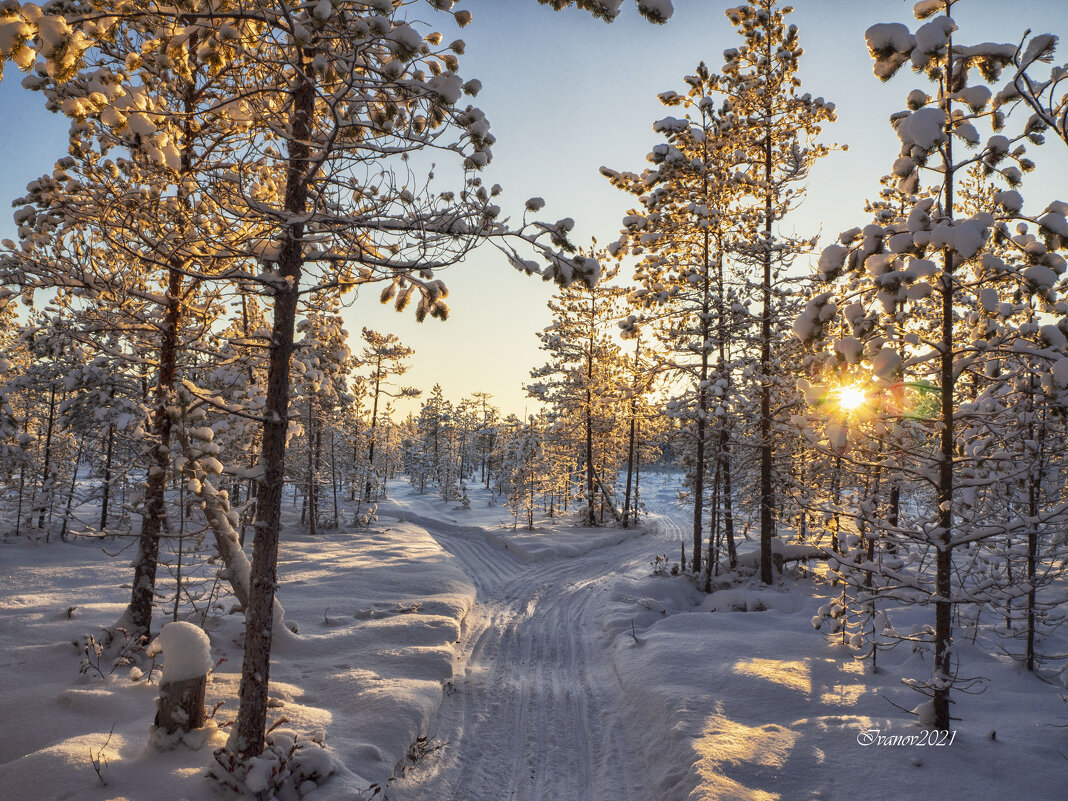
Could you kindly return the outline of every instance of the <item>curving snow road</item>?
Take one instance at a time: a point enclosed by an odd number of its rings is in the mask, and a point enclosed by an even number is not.
[[[525,565],[511,552],[487,540],[483,532],[420,518],[412,520],[423,526],[459,560],[478,589],[478,603],[465,622],[463,641],[466,669],[462,682],[448,688],[430,738],[432,750],[390,785],[389,801],[536,801],[543,799],[557,801],[643,801],[649,798],[642,769],[641,733],[627,730],[622,712],[626,701],[612,667],[610,640],[604,630],[604,607],[613,581],[634,570],[647,572],[654,543],[645,536],[574,557]]]

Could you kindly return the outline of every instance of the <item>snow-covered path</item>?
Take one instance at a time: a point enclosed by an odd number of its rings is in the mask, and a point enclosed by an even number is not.
[[[461,798],[470,801],[534,801],[538,799],[647,799],[638,732],[627,731],[621,711],[625,701],[614,673],[604,625],[604,608],[613,580],[632,570],[648,570],[652,544],[647,536],[602,548],[581,556],[526,564],[507,550],[487,540],[480,530],[445,527],[434,520],[418,519],[437,540],[460,561],[478,589],[478,603],[466,622],[464,637],[466,668],[463,681],[448,690],[431,735],[431,747],[438,746],[391,786],[388,798],[400,801],[436,801]]]

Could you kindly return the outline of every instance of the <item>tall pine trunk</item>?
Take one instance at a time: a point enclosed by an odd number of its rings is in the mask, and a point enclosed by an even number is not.
[[[114,423],[109,423],[107,436],[103,482],[100,524],[100,528],[101,532],[105,531],[107,527],[109,501],[112,478],[113,451],[114,439]]]
[[[765,219],[762,261],[763,270],[761,293],[762,297],[760,375],[760,419],[759,423],[760,455],[760,574],[762,583],[769,584],[773,582],[772,563],[772,541],[774,530],[772,478],[773,458],[771,435],[771,365],[772,259],[771,246],[773,215],[772,176],[772,162],[773,154],[772,131],[769,123],[764,130],[764,168],[766,186],[765,201]],[[770,121],[770,108],[767,115]]]
[[[631,516],[632,483],[635,464],[636,419],[636,396],[638,389],[638,375],[640,352],[640,338],[637,339],[635,348],[634,367],[634,379],[629,407],[630,418],[628,442],[627,475],[625,489],[623,516],[623,528],[629,527]]]
[[[596,525],[595,510],[594,468],[593,464],[592,399],[593,361],[594,337],[594,324],[595,314],[592,307],[595,302],[591,292],[590,331],[588,341],[586,373],[587,382],[585,392],[586,399],[585,410],[586,468],[587,499],[586,525],[591,526]]]
[[[134,560],[134,578],[131,600],[125,616],[135,636],[146,636],[150,633],[159,551],[159,541],[166,513],[166,481],[171,462],[172,426],[170,407],[177,378],[177,363],[179,351],[179,337],[183,311],[183,269],[185,265],[178,256],[172,256],[168,263],[166,291],[160,337],[159,364],[155,388],[152,427],[155,443],[150,455],[137,553]],[[177,181],[179,197],[184,205],[186,194],[182,187],[184,178],[192,173],[191,145],[194,132],[192,124],[196,88],[190,80],[184,84],[182,100],[185,114],[179,173]],[[197,33],[190,38],[190,49],[196,51]]]
[[[718,451],[722,466],[723,479],[722,504],[722,516],[730,570],[735,569],[737,562],[736,545],[734,535],[731,474],[731,457],[730,436],[727,409],[725,407],[720,422]],[[717,288],[718,374],[725,381],[724,392],[724,404],[728,402],[730,383],[730,377],[727,364],[727,335],[726,292],[724,270],[724,253],[721,232],[717,237]]]
[[[273,625],[274,600],[277,582],[277,562],[285,472],[285,453],[290,387],[290,367],[302,269],[304,224],[300,220],[306,212],[310,183],[309,145],[314,109],[314,88],[309,79],[308,61],[302,47],[296,59],[296,75],[301,76],[293,92],[284,209],[294,221],[285,226],[278,264],[279,281],[273,284],[273,317],[262,446],[263,482],[260,486],[246,621],[239,710],[234,729],[234,748],[240,758],[246,759],[263,753]]]
[[[44,528],[46,512],[54,489],[54,480],[51,457],[55,412],[55,383],[53,380],[49,389],[49,401],[45,443],[42,468],[41,487],[42,491],[40,508],[37,527],[40,529]]]
[[[725,430],[720,434],[724,439],[723,451],[724,455],[724,479],[723,502],[724,534],[727,546],[729,563],[731,570],[737,568],[737,552],[734,531],[734,524],[732,498],[732,472],[731,467],[729,433]]]
[[[67,533],[72,512],[73,499],[75,492],[77,480],[78,466],[81,460],[83,445],[82,441],[79,439],[73,464],[71,480],[68,491],[63,519],[61,526],[60,537],[62,541],[66,541]]]
[[[376,365],[375,379],[375,388],[373,400],[373,408],[371,424],[369,429],[368,462],[364,496],[364,501],[369,503],[372,499],[372,484],[374,472],[374,461],[376,438],[377,417],[379,401],[382,363],[380,356]]]
[[[1044,418],[1039,431],[1035,431],[1034,399],[1037,389],[1036,378],[1033,374],[1028,377],[1029,439],[1040,444],[1037,468],[1032,470],[1028,480],[1028,514],[1031,521],[1027,535],[1027,556],[1026,560],[1028,587],[1026,615],[1026,639],[1025,662],[1026,669],[1033,672],[1035,668],[1036,608],[1037,595],[1038,537],[1037,521],[1044,468],[1044,458],[1041,449],[1046,437],[1047,431]]]
[[[941,280],[941,315],[939,353],[941,429],[938,482],[936,492],[938,507],[938,535],[936,539],[935,660],[933,682],[933,727],[939,730],[948,730],[950,723],[949,711],[951,676],[952,616],[953,603],[951,597],[955,438],[954,335],[953,304],[955,259],[953,251],[947,246],[943,250],[944,265]],[[946,218],[951,221],[954,216],[954,167],[953,160],[951,100],[942,100],[946,118],[945,126],[947,133],[944,148],[944,193]],[[942,89],[944,97],[954,83],[951,39]]]
[[[169,269],[168,282],[161,336],[159,369],[154,394],[154,406],[152,422],[155,444],[151,451],[143,507],[142,522],[134,564],[134,576],[131,600],[125,616],[135,637],[150,635],[160,537],[166,512],[165,505],[166,481],[170,463],[170,449],[172,442],[172,422],[169,408],[172,401],[177,372],[178,342],[182,311],[182,295],[183,273],[175,264]]]
[[[333,507],[333,528],[337,529],[339,525],[338,490],[338,483],[336,461],[336,438],[335,431],[331,428],[330,437],[331,483]]]
[[[703,287],[701,321],[700,327],[701,347],[696,429],[697,438],[695,460],[692,568],[695,575],[699,574],[702,566],[702,527],[705,471],[706,467],[706,439],[708,404],[708,380],[709,362],[707,346],[711,330],[710,318],[710,234],[706,228],[703,233],[702,254],[703,278]],[[705,181],[706,196],[708,189],[708,181],[706,176]]]

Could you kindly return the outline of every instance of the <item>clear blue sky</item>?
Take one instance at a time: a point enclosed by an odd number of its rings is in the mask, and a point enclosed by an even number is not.
[[[610,186],[597,172],[601,165],[640,171],[653,144],[652,121],[674,112],[657,103],[657,93],[682,87],[682,78],[702,60],[719,70],[724,48],[735,46],[738,38],[723,12],[735,4],[713,0],[674,0],[676,15],[666,26],[654,26],[639,18],[632,0],[625,0],[621,17],[611,26],[572,9],[557,13],[533,0],[468,0],[461,5],[474,13],[474,21],[461,31],[426,11],[447,39],[461,37],[468,45],[460,67],[465,78],[479,77],[485,87],[475,102],[487,113],[498,141],[486,180],[504,186],[504,212],[519,216],[524,199],[537,195],[547,199],[542,218],[575,217],[577,242],[613,240],[630,199]],[[840,121],[828,129],[826,139],[849,145],[849,152],[833,154],[814,169],[805,206],[785,224],[788,232],[832,235],[865,221],[863,199],[877,194],[879,177],[888,171],[900,145],[886,118],[901,107],[909,90],[928,85],[905,69],[887,85],[874,78],[864,42],[864,29],[877,22],[900,21],[913,26],[910,0],[797,0],[792,20],[800,28],[804,90],[836,102]],[[452,314],[447,322],[415,323],[411,312],[398,315],[377,304],[378,289],[367,290],[348,312],[349,330],[355,337],[363,325],[396,334],[417,350],[406,382],[427,389],[439,382],[452,400],[476,391],[489,391],[506,410],[520,412],[529,405],[520,389],[531,368],[543,362],[535,333],[550,322],[545,305],[552,287],[519,275],[490,250],[445,274]],[[67,146],[63,120],[42,110],[41,99],[19,88],[20,73],[8,65],[0,91],[0,198],[16,198],[30,179],[47,170]],[[1026,28],[1068,36],[1068,4],[1061,0],[1033,0],[1009,4],[996,0],[963,0],[956,10],[960,42],[1017,41]],[[1031,152],[1039,170],[1023,186],[1031,210],[1038,211],[1058,193],[1067,197],[1068,149],[1057,140]],[[12,237],[10,213],[0,214],[0,237]],[[1068,44],[1060,51],[1060,62],[1068,61]]]

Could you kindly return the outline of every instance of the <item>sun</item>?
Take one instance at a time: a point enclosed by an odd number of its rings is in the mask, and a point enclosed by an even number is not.
[[[837,391],[839,405],[844,411],[851,412],[856,410],[867,402],[867,395],[864,389],[860,385],[854,384],[841,386]]]

